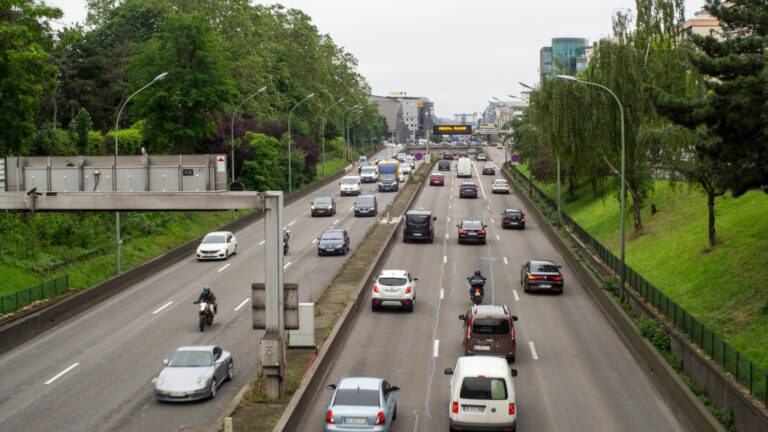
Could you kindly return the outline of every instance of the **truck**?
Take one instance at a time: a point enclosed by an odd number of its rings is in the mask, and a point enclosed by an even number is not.
[[[399,190],[398,177],[400,176],[399,163],[397,160],[388,160],[379,162],[378,167],[379,174],[378,189],[379,192],[391,191],[395,192]]]

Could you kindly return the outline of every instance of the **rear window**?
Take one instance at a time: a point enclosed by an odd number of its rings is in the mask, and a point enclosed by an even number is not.
[[[467,229],[482,229],[482,226],[481,222],[477,221],[464,221],[462,224],[462,228]]]
[[[383,277],[378,279],[378,283],[382,285],[389,286],[401,286],[406,284],[407,283],[407,279],[403,278],[391,277]]]
[[[474,319],[472,329],[473,334],[496,335],[504,335],[510,333],[509,321],[506,319]]]
[[[376,390],[354,389],[338,389],[334,399],[334,406],[346,405],[349,406],[379,406],[379,392]]]
[[[507,216],[512,217],[519,217],[521,216],[521,212],[517,211],[507,211],[506,214]]]
[[[507,400],[507,393],[506,384],[504,380],[500,378],[474,377],[467,377],[463,380],[459,398],[465,399],[486,400]]]
[[[555,273],[559,272],[559,270],[557,266],[552,264],[546,263],[548,264],[544,264],[532,265],[533,269],[534,272],[549,273]]]
[[[428,215],[407,215],[407,222],[410,224],[415,224],[419,225],[421,224],[425,224],[429,222],[430,218]]]

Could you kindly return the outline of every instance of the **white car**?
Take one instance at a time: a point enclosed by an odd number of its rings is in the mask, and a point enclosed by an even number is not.
[[[196,251],[197,260],[218,259],[228,259],[229,256],[237,253],[237,241],[232,232],[226,231],[218,231],[207,234],[202,240]]]
[[[413,312],[414,304],[416,300],[416,282],[418,279],[413,277],[408,271],[402,270],[383,270],[375,280],[372,287],[372,311],[376,311],[386,306],[396,306],[403,307],[409,312]]]
[[[415,169],[416,162],[413,156],[411,155],[407,155],[405,161],[406,164],[410,164],[411,169]]]
[[[406,162],[400,164],[400,172],[404,175],[406,176],[409,175],[412,170],[412,168],[410,164],[406,161]]]
[[[499,149],[503,149],[504,147],[502,143],[497,143],[496,148]]]
[[[493,183],[492,184],[492,193],[495,194],[497,193],[508,194],[510,193],[510,187],[506,179],[495,179]]]
[[[340,187],[340,196],[349,195],[360,195],[361,191],[361,181],[359,176],[345,176],[339,181]]]

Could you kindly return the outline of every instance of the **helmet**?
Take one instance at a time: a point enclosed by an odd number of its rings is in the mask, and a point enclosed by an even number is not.
[[[481,272],[478,270],[477,269],[474,273],[474,275],[479,276],[481,275]]]
[[[203,288],[203,294],[207,295],[210,294],[210,285],[205,285]]]

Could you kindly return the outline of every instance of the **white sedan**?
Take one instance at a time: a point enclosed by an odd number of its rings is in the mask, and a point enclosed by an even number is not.
[[[492,185],[492,193],[494,194],[498,193],[509,194],[510,192],[510,187],[506,179],[495,179]]]
[[[226,231],[219,231],[217,232],[211,232],[204,237],[197,249],[196,254],[198,260],[217,259],[228,259],[229,256],[237,253],[237,241],[232,232]]]

